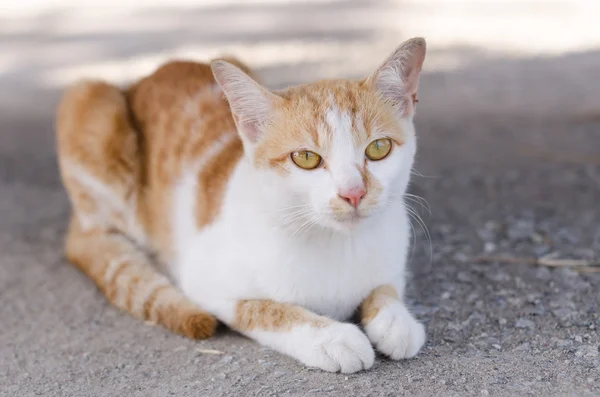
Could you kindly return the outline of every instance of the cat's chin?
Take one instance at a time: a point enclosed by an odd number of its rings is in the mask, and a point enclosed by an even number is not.
[[[366,216],[362,216],[358,214],[353,214],[343,219],[335,219],[328,222],[328,226],[335,231],[346,234],[350,234],[356,230],[365,220]]]

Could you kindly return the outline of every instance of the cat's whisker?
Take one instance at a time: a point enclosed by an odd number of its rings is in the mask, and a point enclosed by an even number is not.
[[[439,178],[439,176],[433,176],[425,175],[420,172],[414,168],[411,169],[411,174],[419,177],[426,178]]]
[[[407,203],[403,203],[405,208],[410,217],[414,219],[419,225],[421,229],[422,229],[429,244],[430,258],[431,262],[433,258],[433,252],[432,241],[430,233],[425,223],[420,215],[411,207]]]
[[[302,211],[297,211],[293,213],[284,215],[280,220],[280,221],[277,225],[277,227],[293,224],[299,220],[303,219],[304,218],[312,212],[309,210],[304,210]]]
[[[300,205],[295,205],[283,207],[278,209],[274,210],[274,212],[281,212],[293,209],[304,208],[310,208],[310,205],[308,204],[298,204]]]
[[[405,194],[405,198],[419,205],[428,212],[430,216],[433,216],[428,202],[423,198],[422,197],[406,193]]]

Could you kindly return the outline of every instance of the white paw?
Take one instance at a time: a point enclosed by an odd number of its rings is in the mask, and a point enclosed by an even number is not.
[[[365,369],[369,369],[374,363],[375,354],[370,342],[364,333],[357,327],[351,324],[343,323],[336,323],[317,330],[314,334],[311,349],[303,354],[302,360],[307,365],[313,367],[317,367],[330,372],[353,373]]]
[[[365,326],[365,330],[369,338],[379,351],[395,360],[410,358],[416,355],[425,342],[425,328],[411,315],[403,304],[399,303],[395,303],[382,308],[375,318]]]

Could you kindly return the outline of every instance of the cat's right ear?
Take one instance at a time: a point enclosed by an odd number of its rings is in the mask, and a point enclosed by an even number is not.
[[[283,99],[267,90],[240,69],[227,61],[221,60],[216,60],[210,63],[214,76],[224,93],[229,103],[238,129],[244,140],[254,144],[260,137],[261,127],[269,122],[272,112],[276,104]]]

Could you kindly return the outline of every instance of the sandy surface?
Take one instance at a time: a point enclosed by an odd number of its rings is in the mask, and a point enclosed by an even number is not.
[[[524,2],[374,1],[300,2],[264,1],[259,4],[178,0],[172,4],[121,0],[119,9],[98,1],[64,8],[67,2],[19,1],[0,12],[0,305],[0,396],[239,396],[244,395],[421,396],[595,396],[600,395],[600,273],[586,273],[521,264],[478,263],[479,255],[531,257],[554,253],[560,257],[587,258],[600,256],[600,29],[592,23],[599,7],[588,1]],[[312,370],[226,330],[208,341],[194,342],[146,325],[110,307],[89,280],[63,260],[61,245],[69,207],[58,178],[54,154],[53,114],[60,88],[74,79],[90,74],[121,82],[148,71],[170,56],[202,58],[229,51],[243,56],[272,87],[330,76],[359,76],[367,73],[399,42],[416,34],[428,38],[430,50],[423,79],[417,120],[420,148],[413,192],[428,200],[433,216],[418,207],[431,234],[431,245],[418,225],[408,297],[418,317],[428,325],[428,341],[421,355],[412,360],[396,363],[380,357],[372,371],[346,376]],[[200,349],[216,349],[223,354],[207,354]]]

